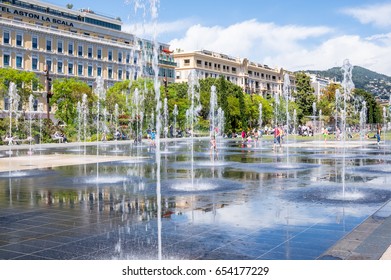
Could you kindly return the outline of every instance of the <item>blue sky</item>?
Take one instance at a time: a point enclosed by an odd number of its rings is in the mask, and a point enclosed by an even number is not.
[[[149,0],[113,0],[109,1],[79,0],[49,0],[45,1],[65,7],[68,2],[74,5],[74,9],[89,8],[99,13],[121,18],[124,24],[122,29],[145,38],[151,38],[154,31],[159,41],[171,44],[171,50],[180,49],[188,51],[205,49],[226,54],[235,57],[248,58],[252,61],[275,67],[282,67],[289,70],[325,69],[342,66],[343,59],[349,59],[352,64],[362,66],[374,71],[391,76],[391,1],[377,0],[331,0],[327,1],[289,0],[272,1],[256,0],[229,1],[225,0],[200,0],[194,1],[172,0],[159,0],[157,23],[152,25]],[[146,12],[144,16],[143,6]]]

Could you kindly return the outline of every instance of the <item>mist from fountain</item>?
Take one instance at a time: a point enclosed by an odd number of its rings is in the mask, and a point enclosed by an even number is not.
[[[102,77],[98,76],[96,79],[96,85],[94,91],[97,97],[97,108],[96,129],[96,156],[99,157],[99,146],[100,120],[100,112],[101,102],[104,102],[106,99],[106,91],[104,87],[104,80]],[[97,183],[99,180],[99,161],[97,161],[96,166],[96,173]]]
[[[289,135],[289,128],[290,118],[289,111],[290,91],[290,78],[288,73],[285,73],[284,77],[283,92],[285,98],[286,104],[286,125],[287,129],[286,134],[286,154],[287,164],[289,164],[289,147],[288,143]]]
[[[156,184],[157,182],[156,191],[157,214],[158,242],[158,259],[161,260],[162,258],[162,238],[161,234],[162,230],[162,223],[161,218],[162,214],[161,185],[161,161],[160,144],[161,122],[161,106],[162,108],[161,99],[158,62],[159,56],[158,52],[159,48],[159,45],[157,41],[157,28],[158,8],[160,3],[159,0],[150,0],[150,10],[153,29],[154,30],[153,37],[153,53],[152,66],[154,73],[154,88],[155,92],[156,116],[156,147],[155,151],[156,163]]]
[[[216,136],[216,126],[217,128],[216,122],[217,118],[216,117],[217,105],[218,107],[217,101],[216,86],[214,85],[211,86],[210,104],[209,119],[210,127],[209,129],[210,133],[210,137],[215,136]]]
[[[341,94],[339,89],[336,89],[335,96],[335,128],[336,134],[339,129],[338,120],[339,115],[338,113],[340,105],[340,98]],[[340,135],[336,135],[338,141],[339,136]]]
[[[30,105],[28,106],[29,112],[29,141],[31,147],[32,137],[32,121],[34,112],[33,108],[34,96],[31,94],[30,93],[28,104]]]
[[[39,122],[39,150],[42,150],[42,121],[43,107],[43,103],[38,103]]]
[[[386,107],[383,107],[383,122],[384,122],[382,131],[383,135],[383,140],[384,144],[386,144],[386,140],[387,126],[387,112]]]
[[[188,77],[188,97],[190,100],[190,107],[187,111],[187,115],[190,133],[190,138],[191,160],[191,180],[193,187],[194,185],[194,131],[196,124],[198,120],[199,113],[202,107],[200,101],[199,82],[199,78],[198,74],[196,70],[192,70]]]
[[[166,138],[168,137],[168,120],[169,116],[168,111],[168,103],[167,98],[164,98],[163,109],[163,137]]]
[[[174,139],[177,135],[177,123],[178,109],[177,104],[174,104],[174,108],[172,113],[173,115],[173,133]]]
[[[136,128],[135,143],[143,144],[140,138],[140,136],[142,133],[143,113],[144,115],[143,110],[144,102],[145,98],[143,92],[141,92],[137,87],[134,91],[133,98],[132,100],[135,107],[133,112],[132,113],[134,116],[133,120],[134,119],[136,123]]]
[[[343,90],[343,108],[341,122],[342,120],[342,131],[343,149],[342,172],[341,176],[342,180],[342,187],[343,197],[345,197],[345,188],[346,184],[345,180],[346,166],[346,125],[347,113],[346,115],[347,109],[347,101],[349,101],[351,95],[354,88],[354,84],[352,78],[352,73],[353,67],[350,63],[348,59],[345,59],[341,68],[343,76],[342,86]]]
[[[223,137],[224,135],[225,114],[221,107],[220,106],[217,110],[217,136]]]
[[[84,149],[84,155],[86,155],[86,151],[87,133],[87,129],[88,119],[87,119],[89,111],[88,112],[88,108],[87,95],[85,94],[82,95],[81,112],[81,118],[83,131]]]
[[[322,111],[320,108],[319,113],[319,119],[318,123],[317,130],[319,133],[319,143],[320,143],[323,132],[322,129]]]
[[[17,87],[15,83],[11,82],[10,81],[8,94],[9,98],[9,116],[10,120],[9,125],[9,137],[13,138],[12,127],[12,117],[14,113],[15,117],[16,123],[17,123],[18,114],[18,110],[20,99],[20,97],[17,92]]]
[[[367,112],[366,101],[363,101],[363,105],[362,108],[360,112],[360,142],[362,143],[365,138],[366,132],[366,128]]]

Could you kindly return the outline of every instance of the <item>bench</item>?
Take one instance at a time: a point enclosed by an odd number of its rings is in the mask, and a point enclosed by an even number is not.
[[[17,137],[2,137],[2,141],[5,143],[6,143],[8,142],[8,146],[9,145],[17,144],[17,145],[21,144],[28,143],[32,144],[34,142],[34,138],[30,137],[28,137],[25,139],[20,139],[16,136]]]
[[[51,135],[52,139],[53,140],[57,141],[57,139],[59,143],[63,143],[64,138],[62,136],[54,134],[55,135]]]

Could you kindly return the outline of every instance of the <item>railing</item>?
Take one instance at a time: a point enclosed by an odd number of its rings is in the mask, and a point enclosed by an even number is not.
[[[176,67],[177,65],[177,63],[175,62],[165,60],[161,60],[159,59],[158,63],[161,64],[165,65],[174,66]]]

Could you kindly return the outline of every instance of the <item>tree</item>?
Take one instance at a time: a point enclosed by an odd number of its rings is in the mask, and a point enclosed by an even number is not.
[[[367,102],[366,103],[367,111],[367,117],[366,122],[369,124],[383,123],[382,116],[382,111],[381,107],[376,101],[373,95],[365,91],[366,90],[356,88],[354,91],[354,95],[357,100],[357,97],[361,97],[363,101]],[[359,110],[361,111],[363,102],[360,103],[361,106],[357,109]]]
[[[259,109],[261,103],[262,105],[262,124],[264,125],[271,122],[273,111],[273,109],[269,102],[261,96],[259,95],[255,95],[251,96],[246,94],[244,96],[246,112],[246,114],[245,112],[246,118],[249,122],[250,129],[251,128],[255,128],[260,126],[259,119],[260,115],[260,111]]]
[[[314,94],[314,90],[311,85],[310,77],[303,72],[298,72],[295,74],[296,80],[296,91],[292,94],[294,98],[297,105],[301,110],[300,112],[297,112],[297,115],[299,123],[303,123],[304,117],[312,115],[313,113],[312,104],[317,100]]]
[[[110,113],[113,113],[115,109],[115,104],[119,105],[118,106],[118,110],[120,114],[127,114],[129,113],[129,109],[126,103],[128,97],[129,98],[130,98],[130,81],[126,81],[118,82],[113,85],[112,87],[107,90],[105,106],[106,110]],[[128,101],[129,104],[129,99]]]
[[[63,122],[67,125],[74,127],[76,125],[75,121],[77,118],[77,108],[76,104],[82,101],[83,94],[87,95],[89,106],[91,108],[96,98],[93,94],[91,88],[85,83],[81,81],[71,78],[72,79],[58,79],[53,82],[53,95],[50,101],[51,106],[52,105],[56,104],[57,108],[55,116],[58,120]]]
[[[168,85],[168,108],[170,116],[170,120],[173,121],[174,117],[172,113],[175,105],[177,105],[178,113],[176,117],[177,129],[184,129],[186,122],[186,111],[189,107],[189,100],[187,94],[188,87],[187,83],[173,83]]]
[[[14,82],[17,87],[17,91],[20,97],[23,104],[27,103],[30,95],[35,93],[33,92],[34,87],[38,88],[42,88],[42,85],[40,85],[39,80],[36,75],[36,74],[32,72],[22,71],[10,68],[0,68],[0,92],[2,96],[8,96],[8,90],[10,82]]]
[[[335,105],[336,100],[335,96],[336,92],[337,89],[341,90],[341,85],[333,83],[331,84],[330,84],[323,90],[319,100],[317,104],[317,108],[322,111],[322,115],[325,116],[323,120],[327,123],[334,121],[335,121],[336,107],[336,103]]]
[[[66,3],[66,6],[68,9],[72,9],[73,8],[73,4],[68,3],[67,5]]]

